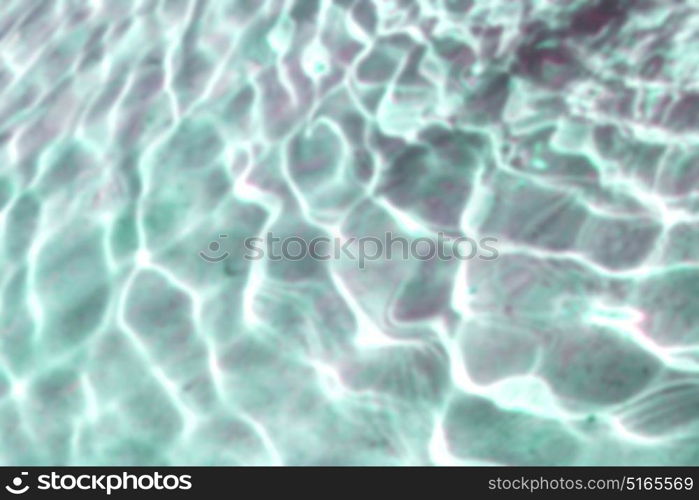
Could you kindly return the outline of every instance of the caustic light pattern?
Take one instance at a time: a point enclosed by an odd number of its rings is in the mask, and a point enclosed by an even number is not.
[[[4,0],[0,9],[0,218],[2,263],[0,297],[0,461],[4,464],[291,464],[513,464],[699,464],[699,4],[688,0],[265,0],[45,0]],[[449,235],[498,238],[498,260],[376,259],[361,270],[347,259],[245,260],[243,239],[263,235],[342,238],[384,235],[387,231],[409,238]],[[216,264],[200,258],[201,251],[224,257]]]

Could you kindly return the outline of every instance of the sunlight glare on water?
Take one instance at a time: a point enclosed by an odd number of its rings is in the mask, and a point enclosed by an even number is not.
[[[699,153],[699,8],[690,1],[454,0],[144,0],[140,1],[4,0],[0,9],[0,229],[3,235],[0,310],[0,460],[4,465],[412,465],[491,464],[524,465],[699,465]],[[338,238],[381,237],[388,232],[406,238],[497,238],[498,259],[371,259],[361,265],[349,259],[246,260],[244,240],[265,235]]]

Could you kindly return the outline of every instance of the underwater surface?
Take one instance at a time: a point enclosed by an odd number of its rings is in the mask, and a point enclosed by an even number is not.
[[[6,465],[638,465],[699,465],[699,3],[687,0],[141,0],[3,0],[0,9],[0,463]],[[389,234],[411,244],[490,239],[496,258],[424,258],[426,254],[376,251],[364,262],[344,251],[269,258],[268,235],[302,246],[317,237],[357,247],[356,237],[376,243]]]

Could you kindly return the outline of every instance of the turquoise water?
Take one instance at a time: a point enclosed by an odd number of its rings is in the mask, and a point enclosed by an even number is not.
[[[0,313],[0,463],[25,465],[398,464],[699,464],[699,177],[697,168],[699,8],[690,2],[646,1],[414,0],[61,1],[5,0],[0,10],[0,222],[3,236]],[[244,239],[265,235],[342,238],[383,235],[388,231],[410,239],[447,235],[498,238],[497,260],[376,259],[360,270],[351,259],[245,260]],[[226,258],[211,264],[200,257],[202,251]]]

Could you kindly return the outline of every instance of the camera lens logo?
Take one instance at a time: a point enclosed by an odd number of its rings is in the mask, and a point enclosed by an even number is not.
[[[202,250],[199,255],[204,260],[210,263],[217,263],[222,261],[228,257],[229,253],[224,251],[221,255],[217,256],[211,256]],[[221,249],[221,244],[217,241],[212,241],[208,246],[208,248],[211,252],[216,253]],[[228,235],[223,234],[219,235],[219,239],[227,238]]]
[[[13,494],[23,494],[29,489],[29,485],[25,485],[24,487],[21,487],[23,482],[23,478],[20,476],[28,476],[28,472],[21,472],[21,475],[16,477],[12,480],[12,486],[8,485],[5,486],[6,490]]]

